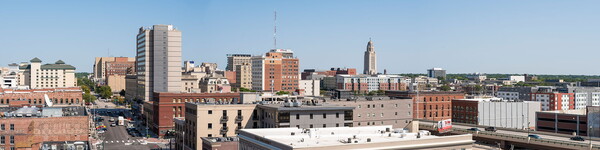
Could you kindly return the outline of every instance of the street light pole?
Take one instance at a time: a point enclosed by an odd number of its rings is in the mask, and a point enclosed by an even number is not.
[[[591,135],[590,134],[592,129],[592,125],[590,125],[588,131],[587,129],[588,133],[586,134],[588,134],[590,149],[591,150],[593,148],[592,143]]]
[[[182,146],[182,150],[185,150],[185,131],[183,131],[182,134],[183,141],[181,142],[183,143]]]

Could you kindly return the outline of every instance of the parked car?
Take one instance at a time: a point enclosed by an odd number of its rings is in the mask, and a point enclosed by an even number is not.
[[[486,127],[485,130],[486,131],[496,132],[497,131],[496,127]]]
[[[110,122],[114,122],[115,120],[112,116],[109,120]]]
[[[466,130],[473,131],[482,131],[478,128],[471,128],[469,129]]]
[[[583,137],[579,136],[574,136],[576,137],[572,137],[569,139],[576,141],[585,141],[585,139]]]
[[[114,127],[117,125],[114,123],[113,123],[109,126]]]
[[[539,135],[531,134],[529,135],[528,136],[528,137],[536,139],[542,139]]]

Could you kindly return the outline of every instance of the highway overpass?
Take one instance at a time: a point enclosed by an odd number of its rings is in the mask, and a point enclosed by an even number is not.
[[[597,138],[590,143],[589,137],[584,137],[587,141],[577,141],[569,140],[571,136],[567,135],[552,133],[532,131],[529,133],[538,135],[543,138],[540,139],[528,138],[528,131],[524,130],[497,128],[497,132],[485,131],[483,126],[479,126],[466,124],[454,123],[452,130],[443,133],[437,133],[439,134],[473,134],[473,140],[480,142],[497,145],[503,149],[559,149],[596,150],[600,150],[600,142]],[[419,128],[422,130],[429,130],[436,134],[437,132],[437,127],[436,122],[426,121],[419,121]],[[470,131],[469,128],[478,128],[482,131]]]

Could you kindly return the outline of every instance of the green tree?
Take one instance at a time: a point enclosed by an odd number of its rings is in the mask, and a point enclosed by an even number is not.
[[[251,90],[246,88],[240,87],[239,90],[241,92],[257,92],[255,90]]]
[[[99,89],[99,93],[102,98],[107,99],[105,98],[110,98],[112,95],[112,91],[110,87],[108,86],[101,86]]]
[[[447,85],[442,85],[440,88],[440,90],[445,91],[450,91],[451,89],[451,87]]]
[[[90,102],[94,102],[96,99],[97,98],[89,93],[84,93],[82,96],[82,97],[84,100],[84,101],[89,103]]]
[[[126,91],[124,89],[120,91],[119,94],[119,95],[124,97],[126,95]]]
[[[279,91],[275,94],[280,95],[290,94],[290,92],[286,91]]]

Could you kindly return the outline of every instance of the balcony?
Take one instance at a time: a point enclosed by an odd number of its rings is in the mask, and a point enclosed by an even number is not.
[[[243,116],[239,115],[238,115],[235,120],[236,123],[241,123],[243,120]]]
[[[228,130],[228,127],[223,127],[220,129],[220,133],[223,134],[227,134]]]
[[[220,120],[221,123],[226,123],[228,120],[228,116],[222,116]]]

